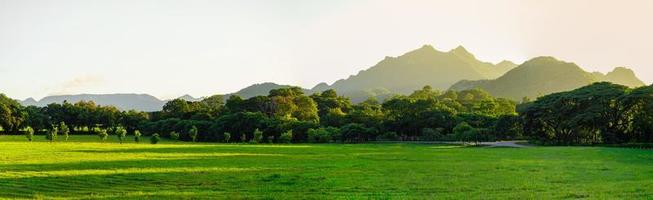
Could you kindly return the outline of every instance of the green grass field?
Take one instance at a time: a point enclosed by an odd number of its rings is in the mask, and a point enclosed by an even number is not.
[[[653,197],[653,151],[621,148],[589,147],[474,148],[442,145],[398,144],[254,145],[199,144],[165,142],[153,145],[148,143],[134,144],[130,137],[127,144],[117,144],[114,136],[104,143],[99,143],[96,136],[72,136],[69,142],[46,143],[41,135],[35,137],[38,141],[27,143],[23,136],[0,136],[0,198],[85,199],[185,199],[219,198],[312,199],[451,199],[562,199],[577,198],[600,199],[645,199]]]

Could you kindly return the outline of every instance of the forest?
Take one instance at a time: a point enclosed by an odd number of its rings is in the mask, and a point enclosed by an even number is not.
[[[25,107],[4,95],[0,95],[0,125],[5,134],[25,134],[29,140],[35,133],[56,141],[57,135],[65,137],[69,134],[98,135],[100,140],[106,139],[108,135],[116,135],[120,140],[126,135],[154,135],[174,140],[203,142],[250,143],[361,143],[373,141],[455,141],[472,142],[523,139],[527,139],[535,143],[551,145],[581,145],[606,144],[648,143],[653,141],[653,86],[646,86],[632,89],[625,86],[604,82],[599,82],[575,90],[542,96],[532,101],[526,97],[520,102],[495,97],[480,89],[439,91],[426,86],[407,95],[397,95],[380,102],[372,98],[357,104],[352,104],[348,98],[339,95],[333,89],[308,95],[301,88],[291,87],[271,90],[267,96],[257,96],[246,99],[233,95],[226,99],[220,94],[195,102],[177,99],[168,102],[158,112],[121,111],[115,107],[98,105],[89,101],[53,103],[44,107],[30,106]]]

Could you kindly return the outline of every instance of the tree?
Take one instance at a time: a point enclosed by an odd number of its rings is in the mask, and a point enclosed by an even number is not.
[[[198,133],[198,130],[196,126],[192,126],[192,127],[189,131],[189,136],[191,137],[192,141],[192,142],[196,142],[197,137]]]
[[[33,127],[27,127],[25,130],[25,135],[29,142],[30,140],[30,143],[33,139],[34,133],[34,129],[31,128]]]
[[[344,126],[339,130],[341,130],[342,140],[345,142],[355,143],[358,142],[363,142],[368,140],[372,138],[376,138],[376,135],[374,130],[366,127],[364,125],[356,123],[351,123]]]
[[[224,141],[225,143],[229,143],[231,136],[232,135],[228,132],[224,132],[223,135]]]
[[[44,108],[42,108],[34,106],[27,106],[26,108],[25,106],[26,117],[25,124],[30,127],[34,129],[35,131],[39,131],[47,128],[52,124],[50,121],[50,117],[46,112],[45,114]]]
[[[108,139],[108,134],[106,129],[99,129],[97,133],[98,135],[98,136],[102,142],[106,141],[107,137]]]
[[[125,137],[126,137],[127,131],[126,129],[122,127],[118,127],[115,131],[115,133],[120,143],[121,144],[122,144]]]
[[[134,139],[136,143],[139,143],[140,142],[140,138],[142,135],[139,130],[135,130],[134,133]]]
[[[307,133],[308,135],[308,141],[314,143],[328,143],[335,139],[339,137],[340,131],[340,129],[333,127],[322,127],[318,128],[310,128]]]
[[[253,143],[260,143],[262,141],[263,137],[263,132],[261,131],[257,128],[258,129],[255,129],[253,133],[253,137],[251,141]]]
[[[19,102],[8,97],[0,93],[0,125],[4,130],[12,132],[16,132],[20,129],[24,122],[27,117],[27,113],[23,109]]]
[[[630,92],[627,87],[605,82],[600,82],[571,91],[552,94],[544,96],[531,103],[519,114],[524,120],[524,132],[529,133],[532,138],[540,142],[550,144],[585,144],[608,143],[623,143],[633,141],[632,132],[635,119],[634,115],[639,108],[628,98]]]
[[[464,142],[475,141],[473,142],[478,142],[477,137],[477,130],[465,122],[460,122],[453,130],[454,133],[456,138],[464,143]]]
[[[154,133],[150,138],[150,143],[152,144],[156,144],[160,141],[160,137],[158,133]]]
[[[57,139],[57,135],[58,131],[56,127],[52,127],[51,130],[46,133],[46,139],[51,142],[55,141]]]
[[[123,127],[129,132],[132,132],[138,128],[138,126],[146,122],[147,121],[149,117],[147,113],[133,110],[128,110],[130,111],[123,111],[120,118],[120,122]]]
[[[67,125],[62,121],[61,123],[60,121],[59,127],[59,131],[60,135],[63,135],[65,139],[65,141],[67,141],[69,137],[69,133],[70,131]]]

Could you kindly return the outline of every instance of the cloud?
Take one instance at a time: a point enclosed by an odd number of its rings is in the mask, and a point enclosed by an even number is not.
[[[100,86],[104,83],[104,79],[100,76],[94,75],[82,75],[84,76],[79,76],[72,79],[64,82],[59,85],[51,94],[55,95],[68,94],[78,93],[81,91],[87,90],[94,87]]]

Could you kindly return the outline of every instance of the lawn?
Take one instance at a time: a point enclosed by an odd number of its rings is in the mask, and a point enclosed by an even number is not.
[[[66,142],[46,143],[42,136],[36,136],[37,141],[27,143],[23,136],[0,136],[0,198],[124,199],[200,199],[204,198],[327,199],[440,199],[562,199],[577,198],[600,199],[644,199],[653,197],[653,150],[597,147],[562,147],[494,148],[415,144],[354,144],[238,145],[172,142],[168,141],[154,145],[147,143],[136,144],[129,138],[129,143],[118,144],[114,136],[102,144],[96,136],[73,136]]]

